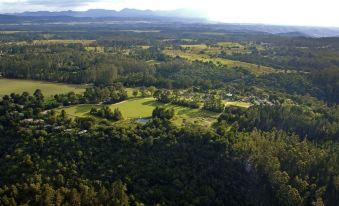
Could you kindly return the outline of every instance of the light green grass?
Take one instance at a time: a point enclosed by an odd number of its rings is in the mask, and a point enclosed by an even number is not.
[[[19,33],[24,31],[11,31],[7,30],[9,31],[2,31],[4,30],[0,31],[0,34],[14,34]]]
[[[52,83],[40,81],[23,80],[9,79],[0,79],[0,96],[1,96],[12,93],[17,93],[21,94],[23,92],[29,92],[31,95],[37,89],[41,89],[42,92],[47,99],[48,99],[55,95],[56,94],[67,93],[73,91],[76,93],[81,93],[85,91],[85,86],[81,85],[75,85],[56,83]]]
[[[231,101],[226,101],[224,102],[226,107],[228,106],[232,106],[245,108],[249,108],[251,105],[250,103],[244,102],[235,101],[229,102]]]
[[[69,39],[65,40],[55,39],[51,39],[49,40],[35,40],[34,39],[33,44],[40,45],[57,44],[82,44],[86,46],[90,45],[96,42],[96,40],[79,40]]]
[[[254,74],[259,75],[277,72],[277,71],[270,67],[256,65],[254,64],[238,61],[220,58],[212,58],[207,55],[203,54],[198,54],[180,51],[181,50],[173,50],[167,49],[162,52],[167,55],[172,57],[176,57],[178,56],[182,58],[190,61],[194,61],[211,62],[215,64],[220,64],[225,65],[231,67],[240,67],[249,71],[253,73]]]
[[[175,116],[173,120],[172,120],[176,125],[181,126],[184,122],[197,124],[208,127],[214,122],[215,122],[219,114],[198,109],[193,109],[185,107],[178,106],[170,104],[165,104],[158,102],[153,98],[134,98],[120,103],[111,105],[110,108],[113,110],[117,108],[121,111],[125,119],[130,119],[147,118],[151,117],[154,109],[158,106],[168,108],[166,109],[173,108],[175,111]],[[100,108],[102,106],[94,105],[78,105],[65,108],[66,113],[72,117],[81,117],[88,116],[91,108],[94,107]],[[61,112],[61,109],[57,110]]]
[[[97,47],[93,46],[91,47],[90,45],[89,47],[85,47],[85,50],[89,52],[104,53],[105,50],[104,47]]]
[[[150,48],[152,46],[147,45],[146,45],[139,46],[143,49],[145,49],[145,50]]]
[[[91,109],[93,107],[99,108],[100,106],[89,104],[82,104],[84,105],[79,105],[67,107],[60,109],[55,110],[58,112],[61,112],[61,110],[65,110],[66,114],[72,117],[83,117],[88,116]]]

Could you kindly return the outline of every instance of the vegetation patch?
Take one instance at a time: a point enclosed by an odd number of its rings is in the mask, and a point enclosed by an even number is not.
[[[129,100],[118,103],[110,106],[111,110],[119,109],[125,119],[131,119],[148,118],[152,117],[153,110],[157,107],[162,107],[168,109],[174,109],[175,115],[172,121],[179,126],[183,124],[196,123],[205,126],[210,126],[214,122],[215,122],[219,114],[214,112],[204,111],[200,109],[193,109],[185,107],[168,104],[164,104],[157,101],[153,98],[135,98]],[[74,117],[85,117],[90,115],[90,111],[93,107],[97,108],[101,108],[101,105],[89,104],[79,105],[63,108],[69,116]],[[61,111],[61,108],[56,111]]]
[[[267,74],[276,72],[276,70],[270,67],[262,66],[244,62],[226,59],[215,57],[215,58],[207,56],[209,55],[201,54],[189,53],[178,50],[173,50],[167,49],[163,51],[164,53],[165,54],[171,57],[180,57],[187,60],[192,61],[194,61],[211,62],[215,64],[219,64],[231,67],[240,67],[249,71],[257,75]]]
[[[231,101],[226,101],[224,102],[226,107],[231,106],[246,108],[248,108],[252,105],[251,104],[247,102]]]
[[[38,45],[42,45],[57,44],[75,44],[90,45],[96,43],[96,40],[78,40],[70,39],[66,40],[56,39],[52,39],[48,40],[34,40],[32,44]]]
[[[26,80],[10,79],[0,79],[0,96],[3,96],[7,94],[14,93],[18,93],[20,94],[24,92],[29,92],[30,94],[34,93],[35,90],[40,89],[43,93],[47,99],[52,98],[55,94],[66,93],[73,91],[73,92],[77,93],[81,93],[85,91],[85,86],[83,85],[75,85],[58,83],[54,83],[39,81]]]

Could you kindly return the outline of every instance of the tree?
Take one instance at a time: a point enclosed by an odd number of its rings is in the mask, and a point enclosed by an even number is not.
[[[133,93],[132,93],[135,98],[138,96],[139,91],[137,90],[133,90]]]
[[[153,110],[152,115],[152,117],[155,118],[157,118],[165,120],[169,120],[173,118],[175,113],[174,110],[175,109],[168,109],[157,107]]]
[[[122,120],[123,118],[123,116],[121,112],[118,108],[116,108],[113,113],[113,119],[116,121]]]

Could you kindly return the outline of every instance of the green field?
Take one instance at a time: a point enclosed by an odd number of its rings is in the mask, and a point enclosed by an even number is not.
[[[228,106],[232,106],[245,108],[249,108],[251,105],[250,103],[244,102],[235,101],[229,102],[231,101],[226,101],[224,102],[226,107]]]
[[[158,102],[153,98],[134,98],[123,102],[111,105],[110,107],[113,111],[117,107],[121,111],[125,119],[129,119],[148,118],[152,116],[152,111],[158,106],[168,108],[173,108],[175,111],[175,117],[173,120],[174,123],[179,126],[184,122],[189,123],[195,123],[204,126],[210,126],[217,119],[218,115],[217,113],[209,112],[198,109],[193,109],[185,107],[178,106],[170,104],[163,104]],[[70,107],[64,108],[67,114],[73,117],[83,117],[89,115],[90,108],[95,107],[99,108],[102,106],[94,105],[77,105]]]
[[[103,47],[87,46],[89,47],[85,47],[85,50],[89,52],[102,53],[106,52],[105,51],[105,48]]]
[[[44,95],[47,99],[51,97],[56,94],[65,93],[73,91],[76,93],[80,93],[84,92],[85,88],[85,86],[74,85],[58,83],[52,83],[40,81],[23,80],[11,79],[0,79],[0,96],[3,96],[7,94],[13,93],[17,93],[21,94],[23,92],[29,92],[31,95],[37,89],[41,89]]]
[[[58,44],[81,44],[87,46],[96,43],[96,40],[80,40],[68,39],[64,40],[58,39],[51,39],[47,40],[35,40],[34,39],[33,44],[40,45]]]
[[[6,31],[2,30],[1,29],[0,34],[14,34],[19,33],[24,31]]]
[[[226,59],[214,57],[210,57],[209,55],[203,54],[197,54],[193,52],[185,52],[178,50],[167,49],[163,51],[164,53],[165,54],[171,57],[176,57],[178,56],[184,59],[191,61],[214,62],[212,63],[217,64],[219,64],[231,67],[241,67],[257,75],[272,73],[276,72],[276,70],[270,67],[256,65],[254,64]]]

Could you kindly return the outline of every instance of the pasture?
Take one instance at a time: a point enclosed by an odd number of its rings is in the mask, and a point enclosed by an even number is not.
[[[226,107],[232,106],[237,107],[248,108],[252,105],[251,104],[247,102],[231,101],[226,101],[224,102]]]
[[[239,67],[249,71],[253,73],[254,74],[259,75],[278,72],[276,70],[270,67],[262,66],[254,64],[238,61],[221,58],[215,57],[210,57],[209,55],[203,54],[198,54],[190,52],[185,52],[178,50],[167,49],[163,51],[165,55],[167,55],[171,57],[179,57],[185,59],[189,61],[194,61],[211,62],[218,65],[223,65],[234,68],[235,67]]]
[[[51,39],[47,40],[35,40],[31,43],[34,45],[44,45],[61,44],[81,44],[87,46],[91,45],[97,42],[95,41],[97,40],[79,40],[69,39],[65,40],[61,39]]]
[[[55,94],[66,93],[73,91],[76,93],[81,93],[85,91],[85,86],[81,85],[74,85],[58,83],[54,83],[39,81],[28,80],[10,79],[0,79],[0,96],[3,96],[7,94],[13,93],[17,93],[21,94],[23,92],[29,92],[31,95],[37,89],[41,89],[42,92],[47,99],[48,99],[54,96]]]
[[[193,123],[208,127],[214,122],[215,122],[219,114],[198,109],[193,109],[185,107],[169,104],[165,104],[158,102],[153,98],[133,98],[126,101],[111,105],[109,107],[113,110],[117,108],[121,111],[125,119],[129,119],[148,118],[152,116],[152,111],[158,106],[168,108],[166,109],[173,108],[175,111],[175,116],[173,120],[172,120],[176,125],[180,126],[184,123]],[[89,115],[89,112],[92,107],[100,108],[102,106],[95,105],[91,105],[87,104],[85,105],[79,105],[63,108],[69,116],[74,117],[84,117]],[[60,111],[61,109],[57,110]]]

